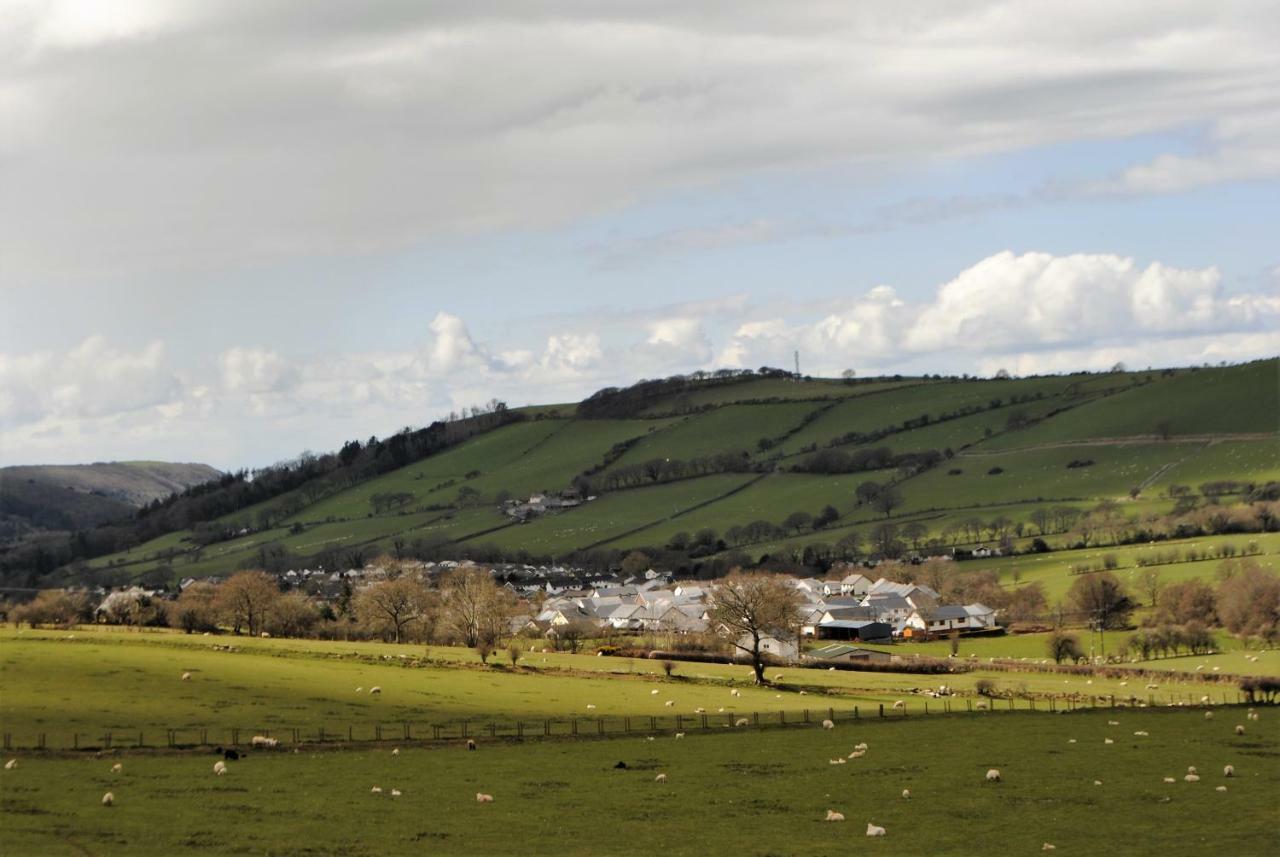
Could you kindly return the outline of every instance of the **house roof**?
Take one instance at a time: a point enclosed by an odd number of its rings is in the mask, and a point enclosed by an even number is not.
[[[820,627],[827,628],[839,628],[856,630],[871,625],[886,625],[887,623],[868,620],[835,620],[821,623]]]
[[[874,652],[846,644],[838,644],[829,645],[809,652],[808,657],[816,659],[830,659],[849,656],[870,656]]]

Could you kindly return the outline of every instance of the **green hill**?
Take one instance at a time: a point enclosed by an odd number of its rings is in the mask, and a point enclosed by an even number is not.
[[[998,379],[893,378],[846,381],[746,375],[669,379],[599,393],[582,404],[520,410],[431,447],[420,459],[363,477],[359,445],[348,468],[334,462],[324,476],[301,480],[279,493],[112,553],[88,558],[88,566],[108,579],[223,574],[240,567],[277,564],[334,566],[360,562],[382,551],[408,551],[435,558],[469,555],[484,559],[567,558],[642,548],[693,565],[740,551],[753,557],[811,546],[868,545],[884,522],[903,530],[902,544],[923,550],[1010,539],[1016,547],[1041,534],[1063,547],[1068,533],[1042,532],[1033,524],[1047,508],[1082,511],[1112,500],[1129,520],[1160,518],[1174,510],[1244,500],[1250,490],[1280,478],[1280,362],[1275,359],[1228,367]],[[585,502],[518,523],[502,503],[579,488]],[[859,484],[892,484],[902,498],[885,509],[858,499]],[[974,520],[999,522],[998,527],[974,529]]]
[[[209,465],[145,461],[70,465],[15,466],[0,468],[0,513],[11,536],[38,530],[72,530],[91,527],[130,516],[136,509],[153,501],[216,478],[221,474]]]

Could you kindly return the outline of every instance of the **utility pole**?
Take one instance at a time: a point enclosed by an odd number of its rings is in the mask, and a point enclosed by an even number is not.
[[[795,376],[798,381],[800,377],[800,370],[799,353],[797,349],[794,353],[795,371]]]

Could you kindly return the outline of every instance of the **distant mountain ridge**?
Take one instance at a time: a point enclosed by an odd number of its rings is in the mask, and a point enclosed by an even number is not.
[[[222,476],[219,470],[202,463],[174,463],[154,461],[104,462],[81,465],[26,465],[0,468],[0,517],[5,538],[34,530],[68,530],[88,527],[129,516],[135,510],[155,500]]]

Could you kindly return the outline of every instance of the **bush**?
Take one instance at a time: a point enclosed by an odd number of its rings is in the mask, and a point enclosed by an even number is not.
[[[980,696],[987,697],[994,697],[996,690],[996,685],[994,681],[990,679],[984,678],[975,681],[975,690]]]
[[[668,659],[661,662],[661,664],[664,674],[669,678],[676,672],[676,665],[674,661]]]

